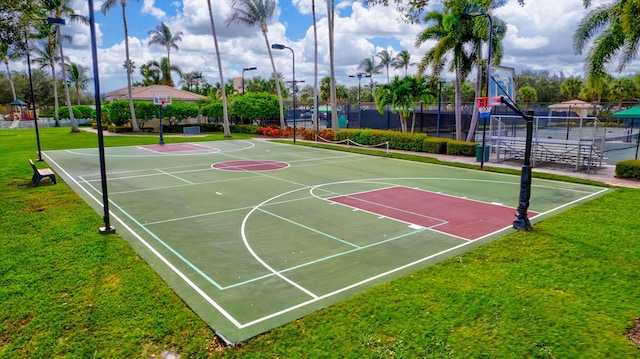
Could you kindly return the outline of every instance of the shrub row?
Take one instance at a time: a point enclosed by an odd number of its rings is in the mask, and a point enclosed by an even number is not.
[[[621,178],[629,178],[640,179],[640,160],[627,160],[616,163],[616,167],[615,171],[616,173],[616,177]]]
[[[348,139],[359,144],[373,146],[389,142],[389,148],[394,149],[418,152],[423,151],[423,141],[427,138],[426,134],[416,133],[404,133],[395,131],[385,130],[355,129],[345,129],[335,133],[335,141],[343,141]]]
[[[457,141],[444,138],[432,138],[420,133],[403,133],[394,131],[357,129],[347,129],[339,131],[335,135],[335,141],[342,141],[348,139],[357,143],[365,145],[378,145],[388,141],[390,149],[394,149],[418,152],[422,152],[463,156],[475,156],[477,144],[475,142]]]

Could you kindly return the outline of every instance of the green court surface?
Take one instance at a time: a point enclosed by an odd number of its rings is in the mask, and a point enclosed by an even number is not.
[[[105,149],[111,224],[198,315],[229,343],[237,343],[400,276],[459,254],[510,233],[519,195],[520,177],[307,147],[280,144],[257,139],[109,148]],[[103,213],[98,149],[46,151],[45,158],[58,175],[99,213]],[[603,194],[607,189],[583,185],[534,179],[529,217],[533,223]]]

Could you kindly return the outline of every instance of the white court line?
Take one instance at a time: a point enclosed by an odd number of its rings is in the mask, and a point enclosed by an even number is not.
[[[167,175],[171,177],[175,178],[184,182],[188,184],[192,185],[195,183],[177,176],[171,173],[163,171],[163,170],[155,168],[157,169],[154,169],[162,174]]]

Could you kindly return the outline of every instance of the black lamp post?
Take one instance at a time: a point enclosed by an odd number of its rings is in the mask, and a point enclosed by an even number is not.
[[[36,110],[35,99],[30,61],[30,54],[28,40],[28,34],[25,33],[25,42],[28,72],[29,81],[30,89],[31,102],[32,112],[33,116],[36,135],[38,154],[38,160],[39,162],[43,161],[41,152],[41,148],[39,136],[38,119]]]
[[[293,139],[294,145],[296,142],[296,105],[295,82],[296,84],[295,75],[295,54],[293,49],[289,47],[282,44],[272,44],[270,48],[280,50],[285,49],[289,49],[292,54],[292,81],[294,85],[293,98],[293,122],[294,126],[293,127],[294,131],[293,135]]]
[[[370,74],[358,73],[355,75],[349,75],[350,78],[358,78],[358,106],[359,116],[358,120],[359,124],[357,125],[360,125],[361,119],[361,115],[362,111],[361,106],[361,81],[362,77],[368,78],[366,77],[371,77],[371,75]]]
[[[492,44],[493,24],[492,17],[484,10],[475,6],[473,7],[467,7],[465,13],[473,17],[480,16],[486,16],[489,21],[488,53],[487,60],[486,89],[486,96],[489,97],[489,93],[491,76],[491,64]],[[480,169],[484,169],[483,168],[485,153],[485,145],[486,123],[487,117],[483,117],[482,145],[481,152],[481,160]],[[490,119],[490,112],[488,116]]]
[[[242,94],[246,93],[245,92],[245,79],[244,75],[245,71],[250,71],[255,70],[258,68],[255,66],[250,66],[252,67],[247,67],[243,68],[242,73]]]
[[[99,77],[97,53],[95,23],[95,18],[93,0],[88,0],[88,4],[90,17],[90,23],[91,43],[93,67],[94,83],[94,92],[96,111],[96,117],[98,137],[98,141],[100,168],[103,202],[104,215],[103,216],[105,226],[100,228],[99,230],[101,234],[108,234],[115,233],[115,228],[110,225],[109,216],[109,204],[107,186],[103,136],[101,116],[101,107],[100,96]]]

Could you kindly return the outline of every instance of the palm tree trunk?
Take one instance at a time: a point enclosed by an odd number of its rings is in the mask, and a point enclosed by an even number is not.
[[[55,66],[53,58],[51,58],[50,61],[50,66],[52,70],[53,89],[54,91],[54,111],[55,127],[60,127],[59,114],[59,104],[57,87],[57,83],[55,71]],[[54,50],[50,49],[51,56],[54,56]]]
[[[4,61],[6,67],[8,78],[12,92],[14,102],[17,98],[15,88],[10,71],[9,66],[8,60],[6,58]]]
[[[413,133],[415,129],[415,121],[417,109],[417,102],[418,101],[414,102],[414,110],[412,116],[412,120],[411,133]]]
[[[273,58],[269,41],[265,30],[262,31],[264,37],[272,67],[273,72],[273,76],[275,80],[276,89],[279,102],[280,116],[280,127],[284,130],[286,126],[284,115],[284,107],[282,95],[281,91],[279,78],[277,76],[277,72]]]
[[[60,28],[58,25],[56,32],[58,39],[59,50],[61,59],[61,63],[63,84],[65,92],[65,97],[69,114],[70,122],[71,120],[71,132],[75,133],[79,131],[75,119],[73,112],[72,104],[70,98],[69,90],[67,82],[67,76],[66,71],[63,51],[62,38]]]
[[[123,2],[122,4],[123,25],[125,37],[125,45],[126,61],[128,65],[126,69],[127,73],[128,90],[128,94],[129,106],[131,117],[131,125],[134,133],[140,131],[136,118],[132,95],[132,85],[130,73],[130,65],[131,67],[130,58],[128,36],[128,28],[126,20],[126,8]]]
[[[337,112],[336,101],[335,67],[334,54],[334,22],[335,8],[333,0],[327,0],[328,14],[329,47],[330,59],[330,96],[332,120],[332,127],[333,131],[339,131],[339,124]]]
[[[473,142],[475,139],[475,132],[478,121],[478,117],[479,113],[477,107],[474,103],[472,116],[470,125],[468,133],[466,139],[467,142]],[[476,73],[477,75],[475,93],[476,93],[476,97],[480,97],[481,93],[483,75],[482,71],[482,67],[478,64]]]
[[[223,106],[223,123],[224,137],[231,137],[229,124],[228,117],[227,105],[226,94],[226,90],[224,85],[224,81],[222,69],[221,60],[217,38],[217,35],[215,27],[213,14],[210,0],[207,0],[210,18],[216,53],[219,72],[219,76],[221,85],[221,90]]]
[[[455,114],[456,136],[456,140],[462,140],[462,116],[461,112],[462,100],[462,78],[460,68],[456,66],[455,93]]]
[[[317,28],[316,19],[315,4],[315,0],[312,0],[312,17],[313,21],[314,41],[314,90],[313,94],[314,96],[313,103],[314,109],[312,117],[312,122],[316,124],[316,128],[319,129],[319,122],[318,111],[318,96],[319,98],[318,89],[318,45]]]

